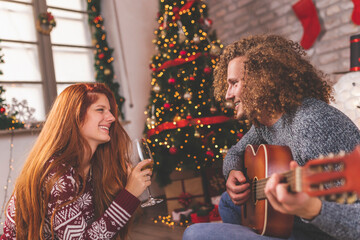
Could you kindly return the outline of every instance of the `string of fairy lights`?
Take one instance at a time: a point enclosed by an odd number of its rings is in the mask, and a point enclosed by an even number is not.
[[[14,161],[13,154],[14,142],[13,144],[14,136],[14,131],[11,131],[10,144],[10,153],[8,165],[8,173],[6,181],[6,183],[3,187],[4,191],[4,197],[1,209],[1,218],[0,223],[3,227],[5,214],[4,215],[6,205],[8,200],[8,195],[9,185],[12,181],[11,180],[11,174],[14,169],[13,165]]]

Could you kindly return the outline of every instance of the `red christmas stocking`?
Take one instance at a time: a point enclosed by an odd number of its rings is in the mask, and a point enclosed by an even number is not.
[[[312,46],[319,34],[321,29],[316,9],[312,1],[313,0],[300,0],[292,6],[293,9],[296,15],[301,22],[304,30],[302,38],[300,43],[301,45],[304,49],[308,49]]]
[[[354,23],[354,24],[359,25],[360,25],[360,0],[352,0],[354,4],[354,7],[351,18]]]

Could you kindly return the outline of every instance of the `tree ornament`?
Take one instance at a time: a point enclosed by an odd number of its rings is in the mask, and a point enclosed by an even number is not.
[[[98,60],[97,59],[95,63],[97,64],[95,65],[98,65],[100,64],[100,61]]]
[[[210,54],[213,55],[217,56],[221,54],[221,48],[215,44],[211,43],[210,46],[211,46],[210,49]]]
[[[0,113],[3,114],[5,113],[6,109],[3,107],[0,108]]]
[[[232,101],[226,101],[224,104],[225,108],[231,109],[234,108],[235,105],[234,104]]]
[[[238,133],[237,134],[237,138],[240,139],[244,136],[244,134],[240,132]]]
[[[214,156],[214,155],[213,151],[209,148],[207,148],[206,154],[208,157],[213,158]]]
[[[187,120],[191,120],[192,118],[191,114],[189,112],[188,115],[186,117]]]
[[[56,22],[51,12],[48,12],[44,13],[40,13],[36,22],[36,27],[37,31],[43,34],[48,35],[49,35],[52,30],[56,25]]]
[[[109,69],[105,69],[104,72],[105,76],[106,74],[107,76],[111,74],[111,70]]]
[[[210,111],[213,115],[217,110],[218,109],[214,106],[211,106]]]
[[[178,7],[173,7],[173,13],[176,14],[179,12],[180,8]]]
[[[176,79],[174,78],[170,78],[169,77],[168,82],[170,85],[174,85],[176,83]]]
[[[194,137],[196,138],[200,138],[201,135],[197,129],[196,129],[194,133]]]
[[[183,43],[186,39],[186,38],[185,34],[181,28],[180,27],[178,33],[179,43]]]
[[[173,155],[177,154],[178,150],[173,144],[172,147],[169,148],[169,152],[172,156]]]
[[[193,38],[194,43],[199,44],[201,40],[200,39],[200,38],[196,33]]]
[[[212,68],[210,67],[205,67],[204,70],[203,70],[205,74],[211,74],[212,72]]]
[[[164,109],[167,110],[169,110],[171,106],[170,103],[165,103],[164,105]]]
[[[189,80],[194,81],[195,79],[195,77],[194,76],[190,76],[189,79]]]
[[[171,48],[173,48],[175,45],[176,44],[170,43],[169,46]]]
[[[103,53],[99,53],[98,56],[98,57],[101,61],[105,56],[105,54]]]
[[[181,120],[182,120],[181,116],[178,114],[177,113],[173,119],[173,122],[177,122]]]
[[[180,53],[180,55],[184,57],[185,55],[186,57],[187,52],[185,50],[181,50]]]
[[[183,95],[183,98],[188,101],[189,101],[193,98],[192,97],[191,93],[187,92]]]
[[[204,23],[209,29],[212,25],[213,21],[211,19],[207,18],[204,20]]]
[[[157,84],[155,84],[153,88],[153,90],[155,93],[159,93],[161,89],[159,85]]]

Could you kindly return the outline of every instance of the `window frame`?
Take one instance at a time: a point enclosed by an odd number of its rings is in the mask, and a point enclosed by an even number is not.
[[[0,39],[2,42],[19,43],[29,44],[37,46],[39,66],[41,81],[0,81],[0,85],[5,84],[41,84],[42,86],[44,109],[45,115],[49,112],[53,103],[57,96],[57,84],[73,84],[78,82],[72,82],[68,81],[64,82],[57,82],[56,80],[53,53],[52,47],[58,47],[81,48],[93,50],[96,50],[95,46],[86,46],[63,44],[52,44],[50,35],[41,34],[36,30],[36,35],[37,41],[28,41],[5,39],[4,38]],[[14,0],[0,0],[0,1],[14,3],[23,4],[28,6],[32,6],[33,11],[34,29],[37,20],[40,13],[49,11],[47,9],[52,9],[85,14],[89,13],[86,11],[82,11],[64,8],[56,7],[49,5],[47,5],[46,0],[33,0],[30,2],[25,2]],[[90,35],[92,36],[91,28],[92,27],[88,26]],[[95,77],[94,80],[95,83]]]

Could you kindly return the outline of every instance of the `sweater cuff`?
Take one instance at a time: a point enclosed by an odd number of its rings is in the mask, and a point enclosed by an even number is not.
[[[114,201],[124,209],[131,215],[132,215],[139,205],[140,204],[140,200],[130,193],[125,189],[122,190],[121,189]]]

